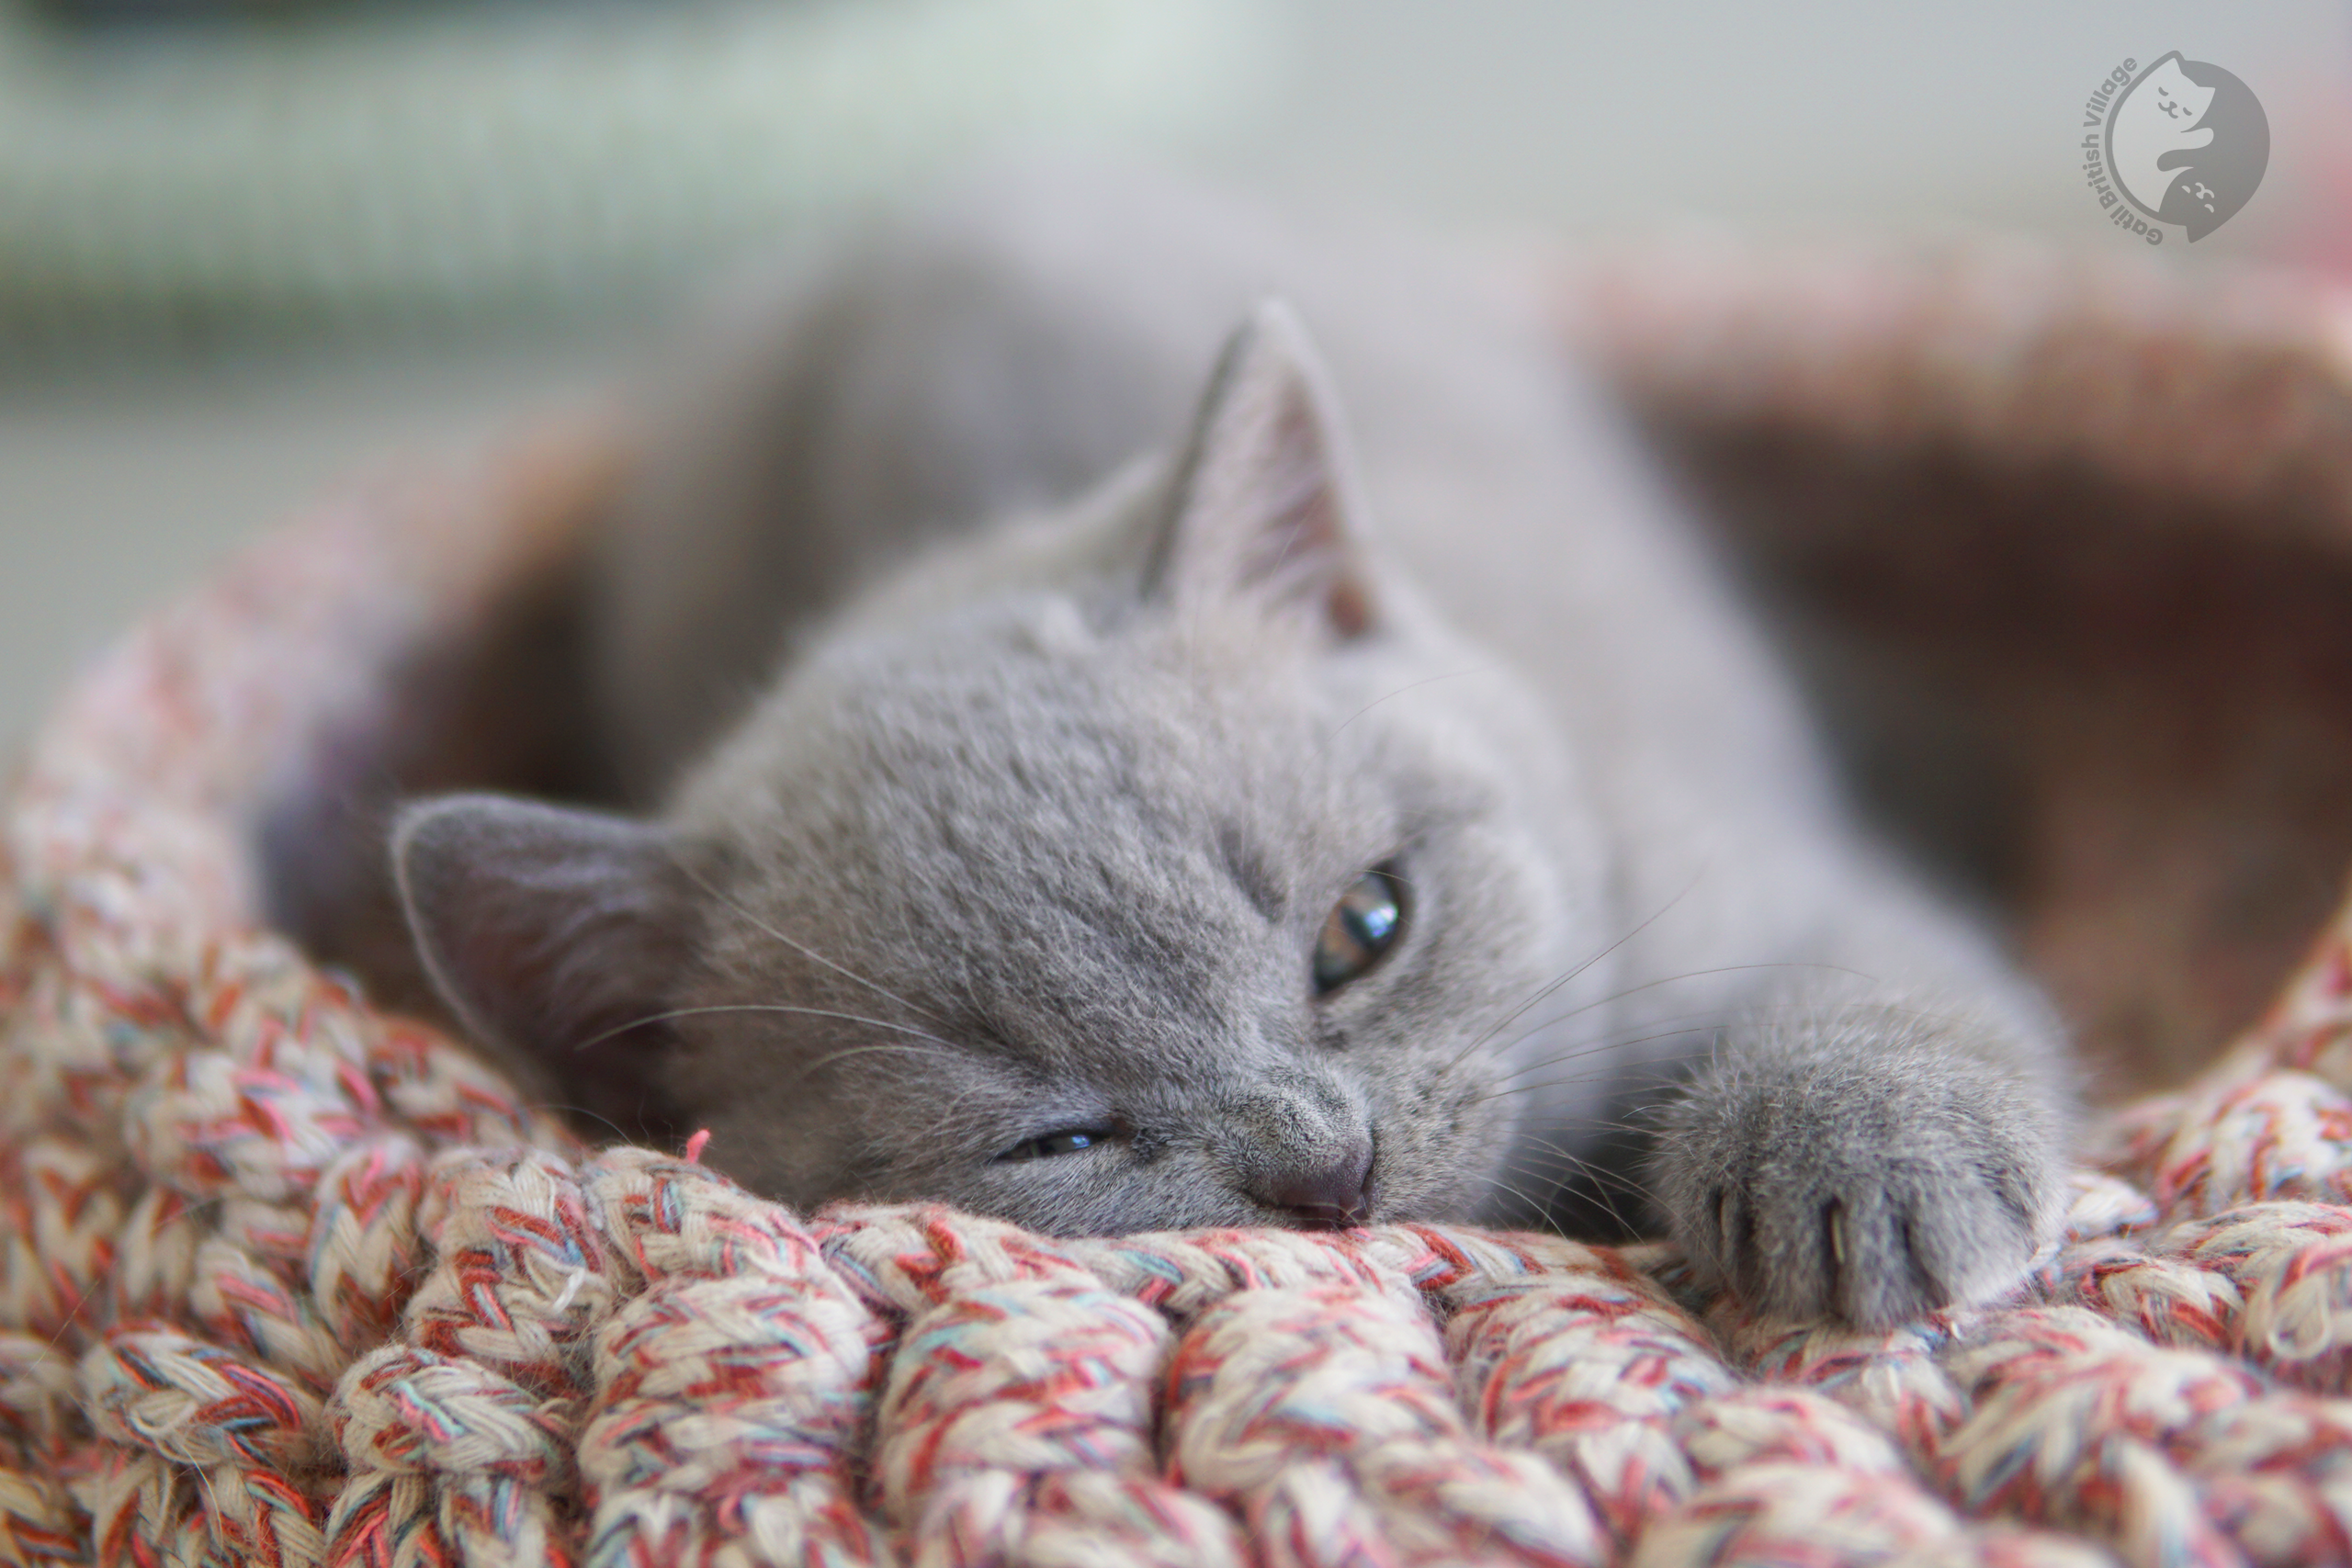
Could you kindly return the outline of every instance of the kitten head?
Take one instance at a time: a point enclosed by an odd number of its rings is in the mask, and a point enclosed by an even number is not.
[[[834,1197],[936,1198],[1062,1234],[1223,1224],[1328,1224],[1477,1214],[1503,1186],[1521,1097],[1511,1091],[1520,1008],[1599,942],[1598,871],[1559,836],[1566,769],[1538,707],[1516,682],[1433,624],[1365,544],[1362,504],[1325,378],[1294,319],[1269,306],[1228,346],[1182,456],[1158,472],[1120,481],[1070,513],[956,546],[843,618],[794,666],[653,825],[481,795],[424,803],[403,817],[394,852],[421,953],[455,1009],[562,1100],[635,1132],[710,1129],[712,1162],[756,1189],[804,1206]]]

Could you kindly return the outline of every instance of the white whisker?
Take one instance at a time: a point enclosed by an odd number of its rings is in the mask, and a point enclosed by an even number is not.
[[[691,867],[680,863],[680,869],[707,895],[757,930],[816,963],[935,1023],[944,1021],[903,997],[850,969],[766,922],[711,884]]]

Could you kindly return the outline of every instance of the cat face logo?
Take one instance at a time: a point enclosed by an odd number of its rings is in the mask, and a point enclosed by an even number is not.
[[[2105,119],[2104,150],[2109,176],[2124,197],[2146,217],[2185,228],[2191,242],[2200,239],[2233,216],[2255,193],[2267,169],[2270,131],[2262,105],[2241,79],[2216,65],[2186,60],[2176,51],[2154,62],[2115,95]]]

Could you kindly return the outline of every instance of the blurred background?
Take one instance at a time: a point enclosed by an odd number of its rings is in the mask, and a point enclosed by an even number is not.
[[[685,299],[752,252],[1008,140],[1131,147],[1265,187],[1374,205],[1471,234],[1600,242],[1703,224],[1736,236],[2007,230],[2075,249],[2144,249],[2107,224],[2080,175],[2082,104],[2117,64],[2177,51],[2238,73],[2266,105],[2273,141],[2267,177],[2245,211],[2192,250],[2173,232],[2163,263],[2352,267],[2352,3],[1980,5],[1945,8],[1715,3],[1612,7],[1550,0],[0,0],[0,750],[18,739],[59,682],[141,607],[340,475],[476,439],[518,416],[632,371]]]

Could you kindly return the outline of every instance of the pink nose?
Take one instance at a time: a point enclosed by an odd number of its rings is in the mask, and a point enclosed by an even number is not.
[[[1373,1207],[1373,1149],[1368,1142],[1345,1151],[1319,1168],[1290,1171],[1271,1179],[1255,1195],[1270,1206],[1283,1211],[1306,1227],[1326,1229],[1348,1228],[1366,1224]]]

